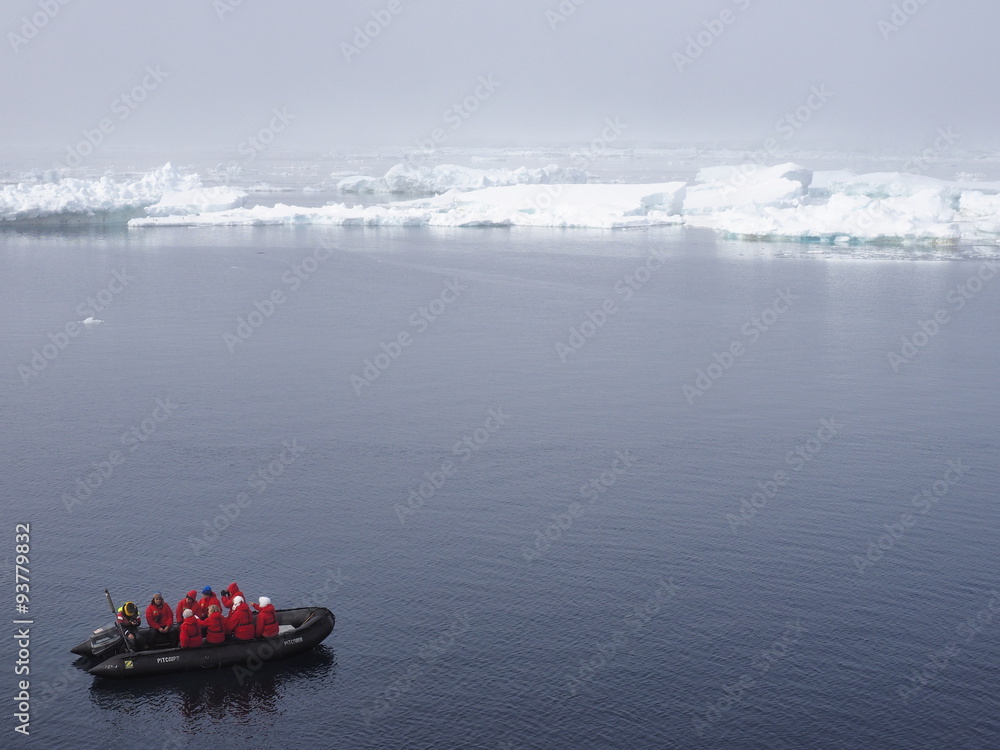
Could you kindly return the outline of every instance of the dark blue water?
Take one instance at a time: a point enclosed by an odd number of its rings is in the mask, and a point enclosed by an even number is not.
[[[997,559],[1000,278],[969,284],[990,271],[974,250],[828,249],[718,241],[712,234],[674,229],[636,232],[457,230],[224,229],[3,234],[0,238],[0,406],[7,613],[14,620],[14,524],[31,523],[31,739],[37,747],[313,746],[347,748],[990,748],[999,742],[1000,564]],[[102,591],[145,605],[155,590],[174,603],[189,589],[236,581],[250,597],[270,596],[279,608],[320,602],[336,612],[337,627],[321,648],[306,657],[265,667],[241,682],[229,671],[107,685],[74,668],[68,648],[109,618]],[[5,696],[15,695],[13,638],[2,651]],[[935,335],[913,338],[941,310]],[[915,347],[897,368],[904,335]]]

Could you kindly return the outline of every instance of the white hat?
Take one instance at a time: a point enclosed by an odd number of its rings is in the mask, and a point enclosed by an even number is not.
[[[236,596],[233,600],[233,607],[237,606],[244,603],[244,598],[241,596]]]
[[[183,611],[182,615],[185,619],[193,616],[194,614],[192,610],[188,608]]]
[[[265,607],[271,604],[271,600],[267,597],[260,597],[259,600],[259,606],[261,607]]]

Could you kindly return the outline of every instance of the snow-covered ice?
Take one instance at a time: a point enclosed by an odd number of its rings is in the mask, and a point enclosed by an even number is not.
[[[564,168],[553,164],[545,167],[531,169],[524,167],[513,170],[503,169],[483,170],[448,164],[437,165],[433,167],[401,163],[391,167],[383,177],[373,177],[357,175],[344,178],[338,182],[337,187],[343,193],[373,193],[396,194],[441,193],[454,189],[465,190],[476,190],[488,187],[533,184],[585,183],[587,179],[586,171],[574,168]]]
[[[701,169],[696,178],[696,184],[688,189],[683,209],[684,214],[712,214],[739,208],[754,210],[766,207],[783,207],[795,205],[806,195],[812,178],[812,171],[795,164],[788,163],[772,167],[759,167],[752,165],[714,167]]]
[[[350,207],[342,203],[315,208],[305,208],[280,204],[273,207],[258,206],[195,216],[152,217],[132,220],[130,226],[194,226],[205,225],[324,224],[380,226],[414,226],[421,225],[454,227],[515,226],[613,228],[681,223],[680,213],[685,189],[684,182],[659,184],[605,185],[523,185],[487,188],[468,192],[454,190],[432,198],[365,207]]]
[[[65,178],[50,182],[9,185],[0,189],[0,220],[15,222],[68,222],[73,223],[124,222],[131,218],[143,215],[149,208],[155,213],[195,213],[199,211],[215,211],[239,205],[245,194],[226,187],[203,188],[197,174],[182,175],[169,163],[135,180],[115,180],[107,176],[92,180]]]
[[[964,240],[1000,243],[1000,183],[980,182],[967,175],[952,181],[898,172],[816,171],[791,162],[768,167],[750,164],[701,168],[693,180],[652,183],[588,183],[583,171],[552,166],[539,169],[480,170],[448,165],[425,167],[398,164],[383,178],[346,178],[352,189],[375,189],[371,180],[379,180],[378,189],[433,194],[429,197],[359,206],[336,202],[316,207],[283,204],[249,206],[246,191],[226,186],[204,186],[197,174],[182,174],[168,164],[139,178],[54,179],[9,185],[0,189],[0,217],[9,222],[128,222],[130,227],[315,224],[334,225],[471,227],[501,226],[615,228],[679,225],[708,228],[733,237],[832,242],[864,242],[949,243]]]

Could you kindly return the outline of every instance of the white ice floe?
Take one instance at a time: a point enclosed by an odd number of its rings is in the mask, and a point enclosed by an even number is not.
[[[145,209],[148,216],[162,216],[218,212],[235,208],[242,206],[247,194],[241,190],[225,187],[201,187],[191,190],[165,192],[159,201]]]
[[[961,237],[961,229],[950,201],[937,190],[926,190],[911,196],[880,199],[837,192],[824,202],[786,207],[769,207],[733,209],[710,215],[686,217],[686,224],[711,228],[729,235],[743,238],[827,241],[873,240],[920,241],[954,241]]]
[[[692,182],[613,184],[583,183],[584,173],[570,174],[556,168],[483,171],[456,167],[394,167],[384,188],[434,193],[448,185],[451,189],[429,197],[366,206],[337,203],[314,207],[280,204],[244,207],[246,192],[228,187],[204,187],[197,175],[181,175],[168,164],[136,180],[65,179],[5,186],[0,191],[0,217],[8,222],[128,222],[131,227],[323,224],[328,225],[469,227],[508,226],[609,229],[679,224],[712,229],[734,237],[830,242],[872,242],[936,243],[966,240],[1000,243],[1000,184],[971,180],[949,181],[913,174],[886,172],[859,175],[845,171],[814,172],[794,163],[771,166],[741,165],[703,168]],[[487,178],[520,183],[481,186]]]
[[[686,185],[681,182],[654,184],[586,184],[522,185],[490,188],[469,192],[452,191],[436,197],[397,204],[401,208],[424,208],[430,212],[429,224],[435,226],[512,226],[612,228],[680,223]]]
[[[279,204],[273,207],[257,206],[194,216],[170,216],[132,219],[130,226],[168,226],[314,224],[383,226],[440,226],[445,227],[498,226],[571,227],[610,228],[659,225],[679,223],[685,188],[684,182],[658,184],[604,185],[524,185],[488,188],[469,192],[453,191],[431,198],[366,207],[337,204],[314,208],[306,208]]]
[[[684,215],[699,215],[714,214],[735,209],[759,210],[765,207],[783,207],[795,205],[807,194],[812,178],[812,171],[791,162],[773,167],[761,167],[753,165],[712,167],[700,170],[696,178],[696,184],[688,188],[683,208]]]
[[[9,185],[0,189],[0,219],[10,222],[36,222],[73,223],[124,222],[131,218],[143,215],[148,208],[160,205],[165,212],[211,210],[238,205],[237,192],[229,188],[202,188],[198,175],[182,175],[169,163],[132,181],[115,180],[107,176],[92,180],[65,178],[52,182]],[[205,203],[198,203],[198,195],[203,195]]]
[[[502,169],[486,170],[445,164],[432,167],[400,163],[388,170],[384,177],[373,177],[357,175],[344,178],[338,182],[337,187],[343,193],[374,193],[397,194],[442,193],[453,189],[466,190],[475,190],[496,186],[507,186],[529,184],[585,183],[588,175],[583,170],[552,165],[533,169],[523,167],[513,170]]]

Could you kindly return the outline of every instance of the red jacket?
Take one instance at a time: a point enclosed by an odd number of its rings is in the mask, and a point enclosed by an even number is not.
[[[246,598],[240,590],[238,584],[234,582],[228,587],[222,595],[222,604],[227,609],[232,609],[232,600],[238,596],[243,596],[246,601]]]
[[[270,604],[260,609],[256,619],[256,637],[272,638],[278,635],[279,628],[273,604]]]
[[[202,627],[201,622],[193,616],[183,620],[180,626],[180,648],[196,648],[202,645]]]
[[[158,629],[172,625],[174,618],[173,613],[167,604],[164,602],[158,607],[151,603],[146,609],[145,616],[147,624],[150,628]]]
[[[245,602],[232,609],[227,617],[226,624],[227,632],[232,633],[235,638],[239,640],[252,640],[255,635],[255,631],[252,614]]]
[[[209,615],[207,619],[201,626],[206,635],[206,641],[211,644],[219,644],[224,642],[226,637],[226,624],[221,613],[217,612]]]
[[[181,624],[184,618],[183,613],[185,609],[190,609],[197,614],[198,612],[198,602],[194,601],[190,603],[187,597],[184,597],[178,604],[175,610],[174,621]]]
[[[208,614],[208,607],[212,605],[219,606],[221,612],[221,604],[219,600],[214,594],[208,595],[202,597],[197,604],[197,609],[194,610],[197,615],[203,619],[207,618]]]

